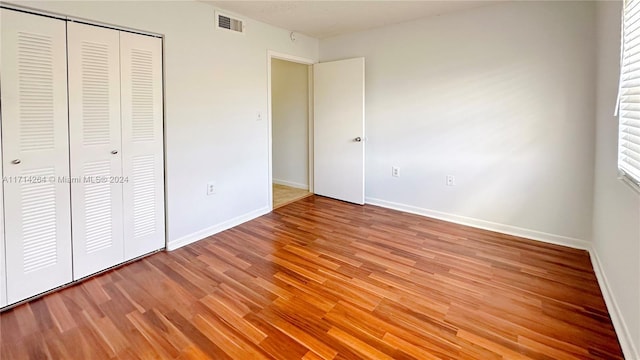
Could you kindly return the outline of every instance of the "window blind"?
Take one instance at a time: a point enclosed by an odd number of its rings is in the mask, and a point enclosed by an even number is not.
[[[640,184],[640,0],[625,0],[624,5],[622,27],[622,48],[619,105],[619,139],[618,166],[623,175],[636,184]]]

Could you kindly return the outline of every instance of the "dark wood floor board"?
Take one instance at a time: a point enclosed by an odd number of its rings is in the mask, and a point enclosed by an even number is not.
[[[587,252],[367,205],[359,206],[313,195],[280,208],[271,213],[172,252],[162,252],[86,280],[78,284],[0,313],[0,359],[289,359],[324,360],[355,359],[622,359],[622,355]]]

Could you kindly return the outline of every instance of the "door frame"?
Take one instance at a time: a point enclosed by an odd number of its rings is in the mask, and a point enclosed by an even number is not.
[[[309,192],[313,193],[313,135],[313,111],[313,66],[317,61],[306,58],[268,50],[267,55],[267,110],[268,154],[268,205],[269,211],[273,211],[273,159],[272,148],[273,144],[272,131],[272,59],[278,59],[305,65],[308,65],[308,144],[309,148],[308,153],[308,172]]]

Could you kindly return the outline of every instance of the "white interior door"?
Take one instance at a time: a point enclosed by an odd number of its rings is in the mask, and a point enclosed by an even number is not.
[[[71,154],[71,183],[74,279],[78,279],[115,265],[124,261],[123,222],[122,174],[120,100],[120,78],[119,31],[93,26],[70,22],[68,26],[69,96],[69,123]]]
[[[7,180],[3,185],[5,205],[5,226],[7,295],[7,303],[13,303],[72,281],[69,184],[57,179],[69,176],[69,159],[67,101],[67,68],[65,22],[59,20],[0,8],[1,37],[0,60],[2,76],[0,90],[2,97],[1,115],[2,119],[3,173]]]
[[[123,154],[123,170],[127,180],[124,184],[124,217],[125,259],[129,260],[165,247],[164,222],[163,119],[162,92],[162,39],[130,33],[120,32],[121,87]]]
[[[314,190],[316,194],[350,202],[358,204],[364,204],[364,91],[365,87],[364,74],[364,57],[345,60],[314,64]]]

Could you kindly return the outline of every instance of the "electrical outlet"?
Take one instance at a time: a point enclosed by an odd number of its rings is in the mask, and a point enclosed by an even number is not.
[[[215,182],[209,182],[207,185],[207,196],[212,195],[216,193],[216,186]]]
[[[400,177],[400,171],[399,167],[394,167],[396,166],[392,167],[392,176],[395,177]]]
[[[447,175],[446,178],[446,185],[449,186],[455,186],[455,176],[451,175]]]

